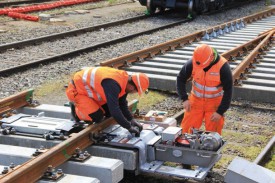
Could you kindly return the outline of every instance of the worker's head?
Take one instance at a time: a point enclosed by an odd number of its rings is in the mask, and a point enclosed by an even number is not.
[[[128,88],[128,92],[135,93],[133,92],[138,92],[139,96],[140,95],[148,89],[149,85],[149,79],[146,74],[142,73],[133,73],[131,76],[131,78],[127,88]]]
[[[217,51],[213,48],[206,44],[202,44],[198,46],[197,46],[194,51],[193,56],[193,62],[195,66],[202,68],[204,68],[208,66],[216,59],[218,55]]]

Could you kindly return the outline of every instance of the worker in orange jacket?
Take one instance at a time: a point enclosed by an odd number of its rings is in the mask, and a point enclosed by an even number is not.
[[[80,121],[80,120],[98,123],[105,117],[109,117],[111,116],[123,127],[129,130],[129,132],[134,133],[138,136],[143,127],[139,123],[135,121],[131,113],[128,108],[128,103],[126,98],[128,93],[137,93],[140,95],[149,88],[149,79],[144,73],[135,73],[130,75],[125,71],[107,67],[90,67],[76,73],[66,89],[66,94],[70,102],[74,104],[72,108],[72,114],[76,121]]]
[[[192,59],[186,62],[177,76],[177,90],[178,94],[183,101],[183,107],[185,110],[184,117],[181,124],[183,133],[190,133],[192,128],[199,129],[201,126],[204,119],[205,122],[205,127],[206,131],[212,131],[221,134],[224,123],[224,119],[223,115],[229,107],[231,102],[233,86],[233,81],[231,69],[226,59],[219,55],[215,49],[206,44],[201,44],[195,48]],[[188,98],[186,90],[186,81],[192,77],[192,90]]]

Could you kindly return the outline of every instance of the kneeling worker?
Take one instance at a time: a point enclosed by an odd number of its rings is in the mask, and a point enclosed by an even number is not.
[[[70,82],[66,91],[66,94],[71,103],[73,103],[75,107],[72,108],[72,113],[77,122],[81,120],[93,122],[97,123],[101,122],[103,118],[112,116],[117,122],[118,124],[127,129],[131,133],[135,133],[137,137],[142,129],[142,127],[133,117],[128,107],[127,94],[136,92],[140,95],[148,89],[149,85],[149,79],[144,73],[134,73],[130,75],[125,71],[107,67],[89,67],[75,74]],[[138,127],[138,131],[135,127]]]

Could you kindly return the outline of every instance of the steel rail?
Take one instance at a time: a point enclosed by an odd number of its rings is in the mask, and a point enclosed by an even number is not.
[[[274,30],[275,30],[275,27],[271,29],[266,31],[259,34],[259,36],[268,34],[269,33]]]
[[[250,54],[246,56],[244,60],[234,69],[232,73],[233,77],[233,81],[236,83],[238,83],[238,79],[239,80],[245,77],[244,76],[245,72],[249,72],[248,69],[249,68],[254,66],[251,65],[257,61],[257,58],[262,51],[263,50],[265,50],[264,46],[265,47],[270,43],[271,39],[271,38],[275,32],[275,30],[273,30],[258,44]],[[263,38],[261,37],[266,35],[263,35],[258,38]]]
[[[266,163],[271,156],[272,154],[272,150],[274,149],[275,141],[275,137],[274,135],[265,147],[257,157],[254,161],[254,163],[255,163],[262,166]]]
[[[72,133],[68,139],[51,148],[45,152],[38,156],[24,163],[18,167],[14,170],[0,177],[0,183],[27,183],[36,182],[44,173],[47,169],[49,165],[56,167],[69,160],[72,156],[78,147],[81,151],[94,143],[91,138],[91,134],[96,134],[111,125],[117,123],[113,118],[109,118],[98,124],[89,125],[89,126],[78,133],[73,134]],[[18,101],[18,99],[25,100],[25,94],[30,91],[26,91],[12,97],[8,97],[8,98],[1,101],[0,102],[1,105],[5,102],[11,102],[11,100]],[[129,103],[129,108],[133,109],[137,101],[135,100]],[[13,106],[16,108],[19,106]]]
[[[50,41],[60,39],[65,39],[66,37],[80,35],[88,32],[97,31],[103,28],[105,29],[110,27],[117,26],[139,20],[145,19],[152,16],[144,15],[140,15],[142,16],[138,16],[121,20],[119,20],[107,23],[81,28],[59,33],[43,36],[31,39],[24,40],[16,42],[9,43],[0,45],[0,49],[2,53],[5,50],[13,48],[17,48],[34,44],[39,44],[46,41]],[[153,16],[160,15],[158,14],[157,14]]]
[[[37,181],[43,174],[47,169],[48,166],[51,165],[55,168],[71,158],[76,148],[80,148],[81,150],[89,146],[94,143],[90,138],[90,134],[102,130],[110,125],[116,123],[112,118],[101,122],[103,123],[88,126],[88,127],[76,134],[73,134],[70,138],[53,147],[44,153],[35,158],[30,160],[23,164],[17,169],[3,176],[0,180],[1,183],[13,183],[17,182],[24,183],[29,183]]]
[[[113,44],[119,43],[133,38],[136,37],[154,32],[164,29],[172,27],[186,22],[191,21],[191,19],[186,19],[178,21],[177,21],[173,23],[166,24],[166,25],[151,29],[144,31],[139,32],[119,38],[115,39],[105,42],[75,50],[60,54],[50,57],[30,62],[14,67],[4,69],[0,70],[0,76],[7,76],[11,74],[13,74],[19,71],[30,69],[30,68],[39,66],[41,64],[46,64],[62,60],[80,55],[81,53],[88,52],[104,47],[109,46]]]
[[[262,35],[258,37],[243,44],[230,50],[226,52],[221,54],[223,57],[230,61],[234,60],[235,58],[233,57],[237,57],[242,55],[248,51],[249,50],[253,49],[256,46],[254,45],[258,45],[260,41],[261,42],[265,37],[265,35]]]
[[[219,29],[223,29],[227,26],[233,24],[233,25],[238,23],[245,22],[252,22],[275,13],[275,8],[271,8],[273,9],[268,10],[252,15],[248,16],[221,24],[205,30],[196,32],[197,33],[190,34],[180,38],[175,39],[144,49],[128,54],[115,58],[104,61],[99,64],[102,66],[108,66],[117,68],[120,67],[131,64],[133,62],[137,62],[142,61],[147,58],[150,58],[158,54],[162,54],[168,51],[174,50],[179,47],[181,47],[185,45],[191,44],[192,42],[201,40],[204,35],[212,33],[214,31],[218,31]]]
[[[23,91],[15,95],[13,95],[4,99],[0,100],[0,114],[2,114],[17,108],[29,105],[32,101],[33,92],[34,90],[32,89],[30,89],[26,91]],[[0,118],[1,120],[1,116]]]

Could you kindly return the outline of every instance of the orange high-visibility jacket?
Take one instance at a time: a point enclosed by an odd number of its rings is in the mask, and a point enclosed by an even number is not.
[[[119,97],[123,96],[125,93],[126,86],[128,82],[128,76],[127,72],[123,70],[119,70],[108,67],[90,67],[76,73],[73,78],[76,89],[79,94],[86,95],[91,98],[98,102],[101,106],[107,102],[105,94],[103,88],[101,84],[104,79],[112,79],[116,81],[119,85],[121,87],[121,91],[119,95]]]
[[[215,64],[206,72],[205,73],[203,69],[196,67],[195,63],[193,63],[192,78],[193,78],[192,85],[192,89],[191,93],[195,96],[199,98],[215,98],[223,96],[223,89],[221,85],[220,74],[220,70],[223,65],[227,62],[225,58],[221,57],[220,56],[220,60]]]

